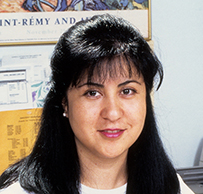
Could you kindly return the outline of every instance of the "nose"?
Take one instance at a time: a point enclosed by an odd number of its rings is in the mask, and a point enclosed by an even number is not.
[[[103,107],[101,111],[101,115],[103,119],[108,120],[112,122],[119,120],[123,115],[124,113],[121,103],[116,97],[112,98],[106,98],[103,103]]]

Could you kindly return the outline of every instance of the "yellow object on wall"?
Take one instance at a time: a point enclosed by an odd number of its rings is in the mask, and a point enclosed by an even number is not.
[[[6,111],[0,112],[0,174],[10,165],[12,164],[19,159],[23,158],[24,157],[29,154],[32,148],[39,130],[40,120],[42,109],[38,108],[36,109],[17,110],[11,111]]]

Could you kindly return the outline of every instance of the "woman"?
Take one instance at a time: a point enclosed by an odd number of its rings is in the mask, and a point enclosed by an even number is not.
[[[23,193],[58,194],[113,193],[120,194],[175,194],[180,193],[178,177],[164,150],[158,134],[152,106],[150,94],[154,84],[154,79],[157,74],[159,78],[158,88],[161,83],[163,75],[162,68],[160,63],[146,42],[133,26],[124,20],[107,14],[108,15],[95,16],[88,20],[79,22],[62,35],[55,48],[51,62],[53,86],[46,98],[43,110],[40,131],[36,143],[31,154],[5,171],[0,178],[2,193],[9,193],[13,190]],[[181,182],[180,187],[188,192],[192,192]]]

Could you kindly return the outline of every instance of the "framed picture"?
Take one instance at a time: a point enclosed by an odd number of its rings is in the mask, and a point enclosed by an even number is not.
[[[38,44],[55,44],[62,33],[78,21],[83,20],[94,15],[108,13],[125,18],[135,26],[137,27],[146,40],[151,40],[151,4],[150,0],[5,0],[0,2],[0,45],[15,45]]]

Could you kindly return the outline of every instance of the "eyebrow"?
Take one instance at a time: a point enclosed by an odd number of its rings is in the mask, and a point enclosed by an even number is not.
[[[93,82],[88,82],[86,83],[85,83],[81,85],[78,86],[78,88],[80,88],[86,85],[89,86],[95,86],[100,88],[104,88],[104,85],[102,84],[97,83]],[[135,80],[128,80],[124,82],[119,84],[118,87],[120,87],[126,85],[130,83],[136,83],[140,85],[141,85],[141,83]]]
[[[135,80],[128,80],[118,85],[118,87],[120,87],[124,85],[126,85],[130,83],[136,83],[140,85],[141,85],[141,83]]]
[[[102,88],[104,88],[104,85],[102,84],[97,83],[93,82],[88,82],[86,83],[85,83],[81,85],[78,86],[78,88],[80,88],[86,85],[89,86],[96,86]]]

